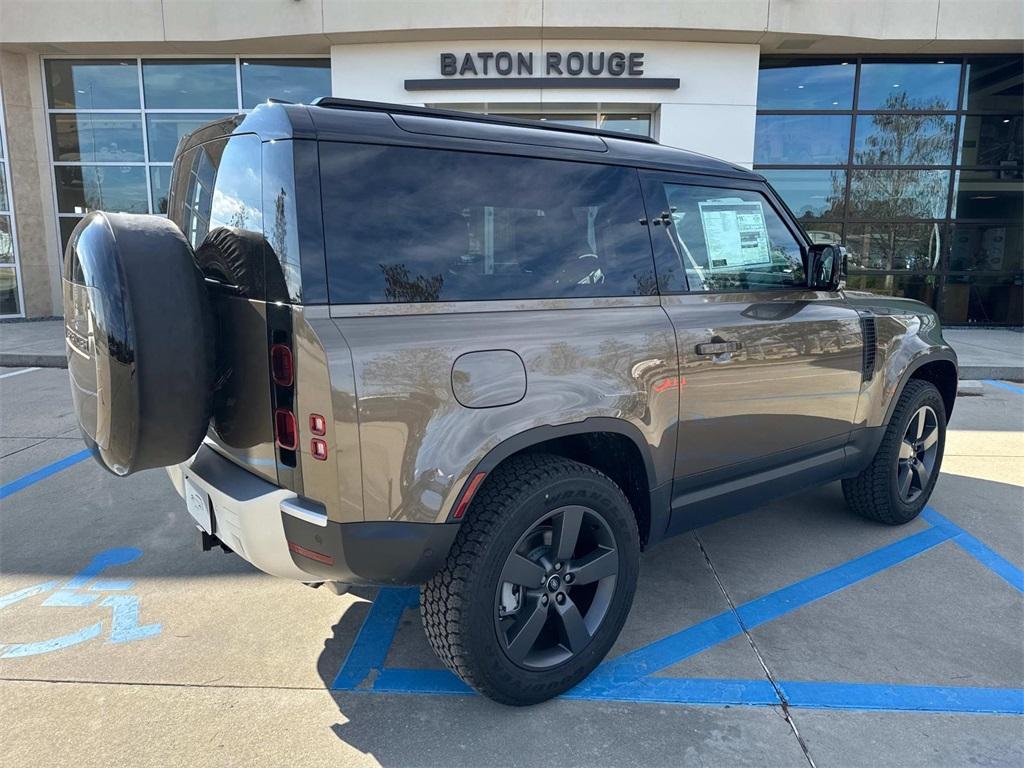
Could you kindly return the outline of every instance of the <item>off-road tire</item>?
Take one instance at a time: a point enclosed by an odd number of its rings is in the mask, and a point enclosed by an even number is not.
[[[585,678],[602,660],[617,637],[627,617],[635,590],[639,564],[639,536],[634,512],[618,485],[594,468],[562,457],[547,454],[528,454],[508,460],[488,477],[473,501],[443,568],[421,588],[421,615],[426,634],[437,656],[458,676],[477,691],[498,702],[519,706],[542,702],[568,690]],[[598,512],[612,530],[619,556],[615,590],[606,615],[583,650],[557,666],[543,670],[529,670],[515,664],[504,654],[494,626],[494,597],[503,564],[521,535],[553,509],[579,504]]]
[[[902,525],[916,518],[927,503],[939,474],[944,448],[946,429],[946,413],[943,399],[936,387],[928,381],[913,379],[906,384],[894,409],[877,452],[870,464],[856,477],[842,480],[843,494],[850,509],[865,518],[891,525]],[[910,504],[900,498],[897,485],[897,468],[901,441],[914,414],[924,405],[931,406],[938,418],[938,449],[933,470],[924,491]]]

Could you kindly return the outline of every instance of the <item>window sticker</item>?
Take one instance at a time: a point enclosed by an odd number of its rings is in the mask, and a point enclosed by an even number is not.
[[[708,255],[708,268],[712,271],[733,271],[756,264],[771,264],[770,245],[761,201],[744,201],[736,199],[721,199],[698,202]]]

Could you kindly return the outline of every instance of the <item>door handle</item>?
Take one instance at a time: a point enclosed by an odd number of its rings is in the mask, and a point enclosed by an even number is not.
[[[742,344],[738,341],[720,341],[718,342],[708,342],[697,344],[695,348],[696,354],[701,355],[718,355],[738,351],[742,348]]]

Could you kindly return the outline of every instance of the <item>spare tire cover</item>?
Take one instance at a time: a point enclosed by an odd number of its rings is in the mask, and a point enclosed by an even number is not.
[[[194,454],[202,442],[210,418],[212,381],[212,328],[204,280],[194,260],[191,246],[174,223],[157,216],[92,212],[79,223],[70,238],[65,255],[63,287],[66,344],[73,401],[82,434],[99,463],[117,475],[180,463]]]

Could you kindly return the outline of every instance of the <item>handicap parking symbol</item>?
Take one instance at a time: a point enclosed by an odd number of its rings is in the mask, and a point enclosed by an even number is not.
[[[120,644],[156,636],[163,630],[160,623],[140,625],[140,603],[139,596],[129,593],[134,585],[133,580],[98,578],[109,568],[129,564],[143,555],[142,551],[134,547],[111,548],[99,553],[81,570],[65,582],[54,580],[35,585],[0,596],[0,612],[24,601],[44,594],[49,596],[40,604],[45,608],[86,608],[96,604],[111,611],[109,622],[101,620],[70,633],[38,641],[8,644],[0,643],[0,658],[16,658],[60,651],[100,637],[106,624],[108,632],[106,643]]]

